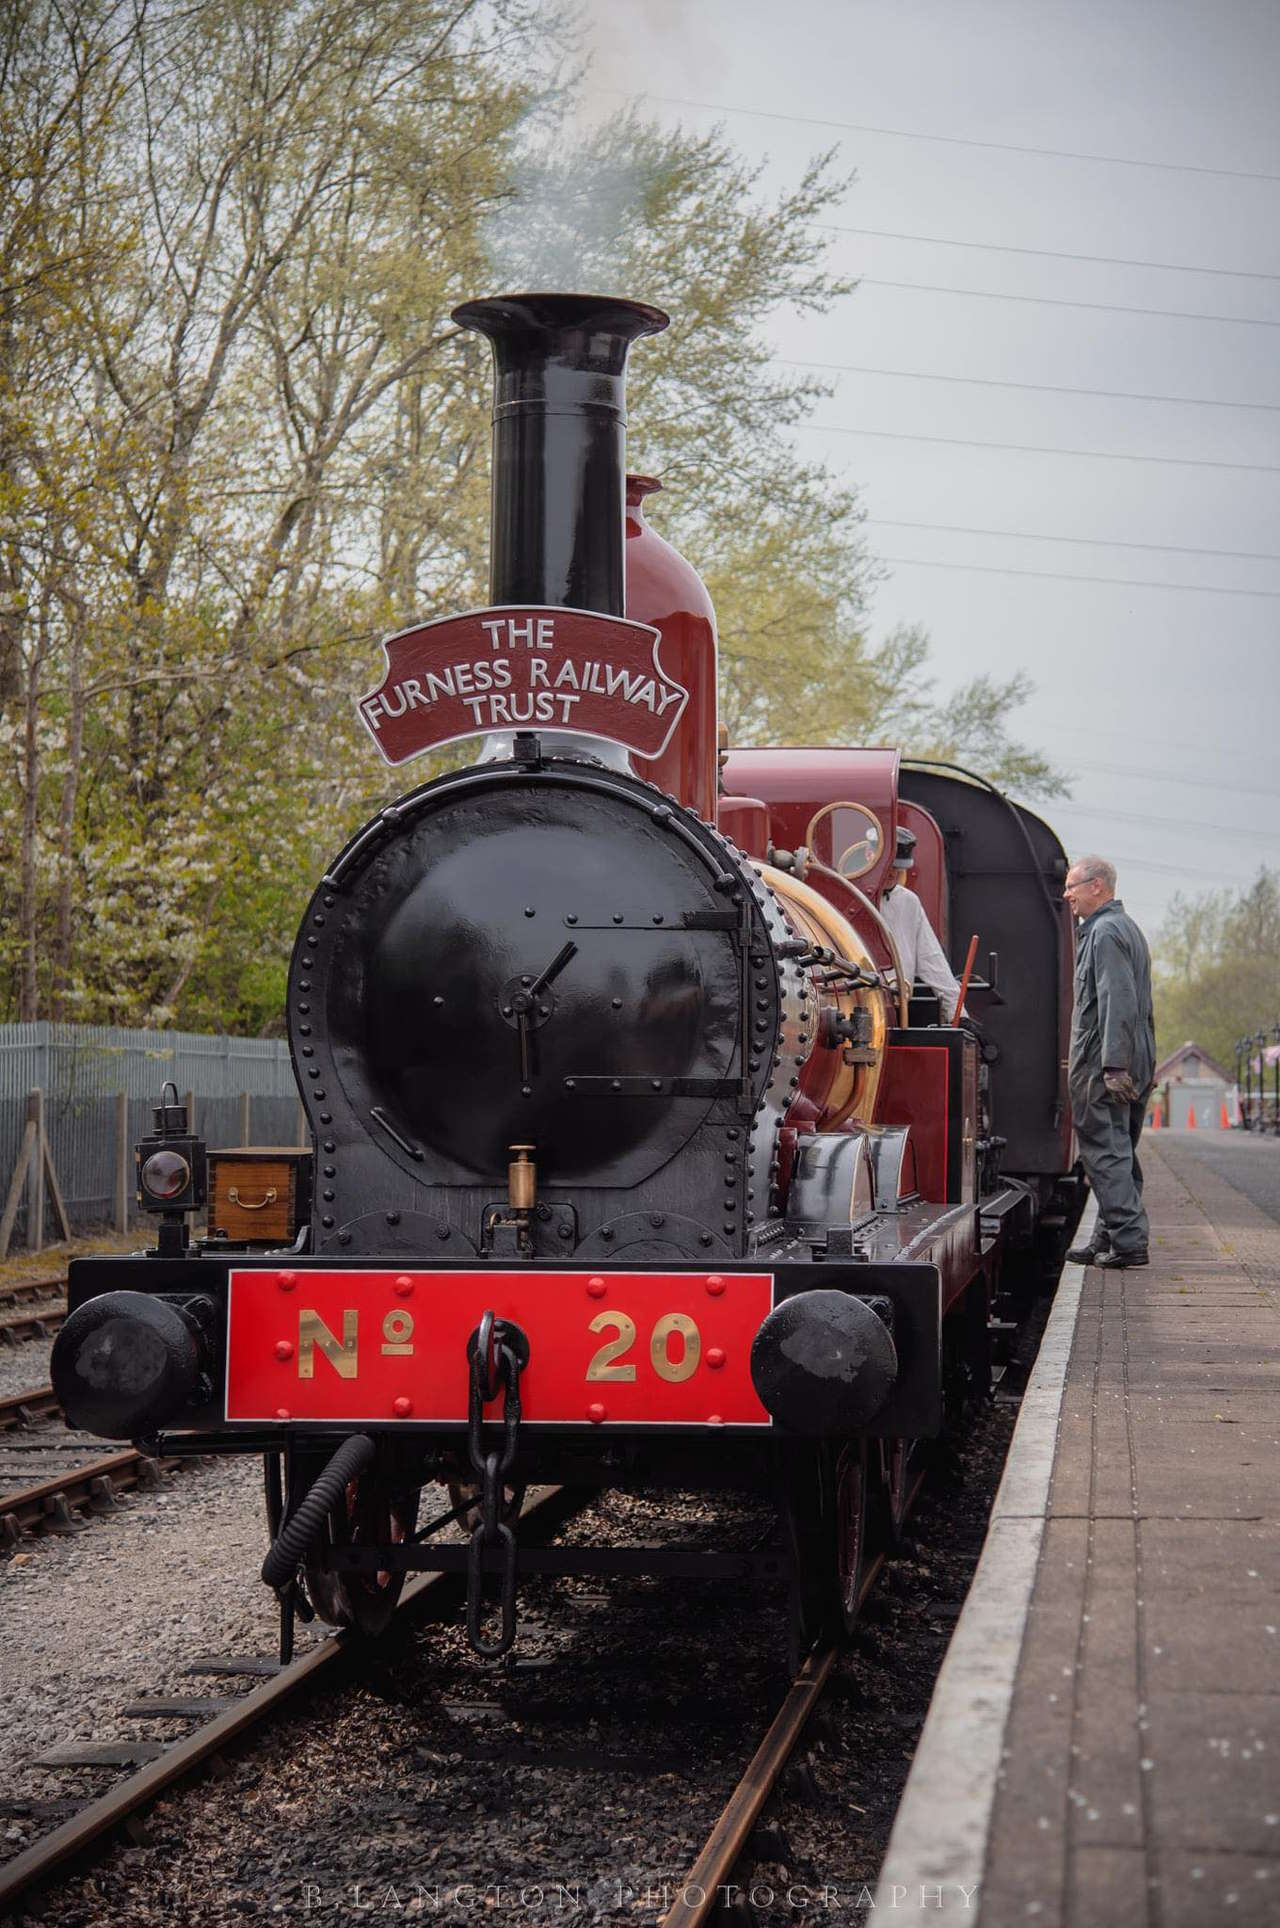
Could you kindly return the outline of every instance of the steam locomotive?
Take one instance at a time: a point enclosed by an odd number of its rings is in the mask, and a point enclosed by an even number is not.
[[[281,1597],[286,1648],[296,1605],[372,1633],[383,1627],[409,1568],[467,1567],[472,1644],[492,1655],[511,1645],[522,1548],[513,1529],[526,1483],[749,1486],[778,1497],[799,1643],[858,1608],[871,1531],[901,1525],[914,1449],[985,1383],[1010,1302],[1036,1272],[1072,1184],[1065,1064],[1073,937],[1061,896],[1065,857],[1050,828],[978,778],[881,749],[721,749],[717,738],[715,617],[700,578],[644,520],[652,479],[626,475],[624,383],[630,345],[668,320],[639,301],[525,293],[463,304],[454,319],[489,338],[495,366],[490,607],[415,626],[387,639],[384,681],[358,707],[389,766],[462,737],[483,740],[477,761],[407,792],[356,833],[319,881],[295,943],[288,985],[289,1044],[313,1144],[296,1158],[295,1211],[273,1238],[191,1235],[206,1184],[206,1148],[166,1092],[139,1156],[139,1200],[158,1217],[153,1251],[74,1261],[52,1380],[70,1424],[162,1452],[264,1454],[272,1542],[263,1573]],[[902,826],[917,837],[917,891],[953,956],[974,931],[986,952],[967,994],[981,1037],[905,983],[879,903]],[[452,1504],[420,1528],[420,1495],[437,1480]],[[465,1550],[435,1536],[452,1519],[471,1529]],[[540,1571],[582,1556],[543,1548]]]

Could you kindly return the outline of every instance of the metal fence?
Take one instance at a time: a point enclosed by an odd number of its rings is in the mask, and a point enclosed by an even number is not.
[[[124,1230],[134,1221],[132,1146],[151,1128],[151,1110],[166,1079],[193,1102],[195,1127],[213,1148],[255,1143],[291,1146],[299,1141],[300,1114],[292,1069],[285,1041],[38,1022],[0,1026],[0,1200],[13,1199],[15,1186],[21,1185],[11,1223],[10,1242],[38,1248],[45,1230],[31,1221],[45,1187],[33,1169],[20,1172],[32,1093],[42,1093],[43,1126],[51,1164],[74,1231],[115,1225]]]

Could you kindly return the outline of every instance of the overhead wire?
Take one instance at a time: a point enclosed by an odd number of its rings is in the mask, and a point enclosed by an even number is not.
[[[1200,593],[1261,599],[1280,599],[1280,590],[1259,589],[1190,583],[1163,583],[1153,579],[1122,579],[1075,572],[1059,572],[956,561],[935,560],[916,557],[880,556],[878,560],[897,566],[915,566],[934,569],[952,569],[972,572],[1060,581],[1143,588],[1185,593]]]
[[[1080,310],[1126,314],[1148,318],[1163,318],[1222,324],[1280,328],[1280,319],[1225,315],[1198,311],[1181,311],[1066,298],[951,287],[946,285],[895,280],[861,275],[857,280],[860,287],[874,286],[893,290],[927,292],[950,296],[1031,305],[1043,305]]]
[[[1072,768],[1111,774],[1118,774],[1167,784],[1175,783],[1181,788],[1188,787],[1217,790],[1226,790],[1239,794],[1280,799],[1280,790],[1242,784],[1236,780],[1197,778],[1179,772],[1172,774],[1166,771],[1137,767],[1129,763],[1115,763],[1090,759],[1070,758]]]
[[[1131,550],[1280,563],[1280,552],[1250,552],[1167,544],[1146,543],[1107,538],[1016,530],[1005,530],[963,525],[949,525],[920,520],[870,516],[865,519],[867,526],[904,528],[996,538],[1060,543],[1091,547],[1105,546]]]
[[[1115,810],[1105,805],[1091,805],[1073,798],[1054,800],[1054,812],[1079,812],[1111,821],[1117,821],[1178,830],[1184,834],[1195,835],[1217,833],[1274,843],[1280,850],[1280,830],[1272,831],[1248,825],[1208,822],[1198,817],[1191,823],[1186,819]],[[1224,780],[1222,787],[1228,790],[1234,786]]]
[[[1280,281],[1280,272],[1228,268],[1201,264],[1159,262],[1148,259],[1117,257],[1014,245],[981,242],[824,222],[813,223],[818,230],[859,236],[890,239],[919,244],[1104,265],[1115,265],[1147,270],[1196,274],[1218,277]]]
[[[821,422],[795,423],[797,429],[807,431],[985,449],[1000,452],[1015,452],[1134,462],[1150,464],[1220,469],[1263,474],[1280,474],[1280,465],[1236,462],[1113,451],[1078,449],[1049,445],[1021,445],[959,437],[948,437],[901,431],[889,431]]]
[[[728,113],[791,124],[823,127],[884,137],[1104,165],[1186,173],[1232,179],[1280,182],[1280,173],[1103,154],[1080,150],[1066,150],[1022,143],[1002,142],[852,122],[828,117],[798,115],[743,106],[601,86],[597,91],[615,94],[638,104],[647,101],[717,113]]]
[[[1220,867],[1211,868],[1201,865],[1163,863],[1159,861],[1116,855],[1113,860],[1118,868],[1122,868],[1185,876],[1215,877],[1224,885],[1230,885],[1234,879],[1224,875]],[[1242,881],[1237,887],[1244,887]]]
[[[1280,412],[1280,402],[1165,395],[1141,391],[1117,391],[1053,384],[1024,382],[920,371],[892,369],[868,365],[779,357],[780,365],[824,371],[862,374],[901,379],[1111,399],[1129,399],[1155,403]]]

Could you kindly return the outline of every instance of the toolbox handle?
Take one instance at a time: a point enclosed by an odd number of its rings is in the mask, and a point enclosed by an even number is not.
[[[262,1209],[276,1200],[277,1192],[276,1188],[270,1186],[266,1191],[264,1197],[258,1201],[252,1203],[240,1197],[237,1188],[233,1186],[228,1189],[228,1198],[231,1203],[239,1205],[242,1210],[251,1211]]]

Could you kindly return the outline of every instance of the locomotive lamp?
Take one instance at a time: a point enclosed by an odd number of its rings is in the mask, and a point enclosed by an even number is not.
[[[174,1084],[163,1085],[160,1105],[153,1107],[153,1132],[136,1147],[137,1201],[141,1209],[162,1215],[158,1233],[158,1250],[162,1256],[181,1256],[188,1244],[186,1215],[206,1204],[207,1164],[205,1142],[188,1129],[188,1107],[179,1102]]]

